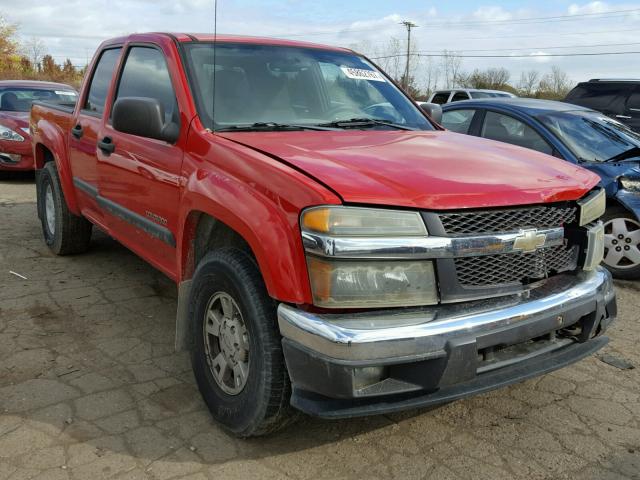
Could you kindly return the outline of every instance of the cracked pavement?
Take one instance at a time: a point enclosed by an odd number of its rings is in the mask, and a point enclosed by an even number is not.
[[[33,178],[0,180],[0,470],[0,480],[35,479],[281,479],[355,478],[444,479],[484,478],[497,479],[640,479],[640,369],[621,370],[593,356],[563,370],[514,386],[433,409],[344,421],[330,422],[304,417],[281,433],[265,438],[238,441],[213,423],[192,378],[188,354],[173,352],[176,287],[168,279],[104,234],[95,233],[89,254],[61,258],[53,256],[44,244],[36,214]],[[640,366],[639,339],[640,283],[618,282],[619,319],[609,332],[611,343],[603,352]]]

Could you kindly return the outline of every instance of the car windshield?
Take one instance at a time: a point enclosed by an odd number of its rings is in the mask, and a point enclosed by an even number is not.
[[[573,153],[580,159],[586,161],[606,161],[634,148],[640,146],[640,134],[634,132],[624,125],[602,114],[591,111],[572,111],[570,112],[559,112],[542,115],[537,117],[541,122],[554,132]]]
[[[215,130],[241,128],[245,130],[286,127],[359,128],[392,129],[411,129],[430,130],[434,129],[416,105],[367,60],[354,54],[313,48],[246,44],[217,44],[201,42],[187,45],[186,50],[192,85],[200,116],[205,125]]]
[[[13,112],[28,112],[31,108],[31,104],[35,101],[44,101],[67,105],[75,105],[77,98],[77,93],[72,90],[60,87],[59,89],[25,88],[12,87],[0,89],[0,111]]]

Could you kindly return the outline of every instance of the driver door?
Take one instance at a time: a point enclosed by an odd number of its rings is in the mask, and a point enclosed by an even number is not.
[[[117,238],[171,277],[175,274],[175,240],[178,227],[180,175],[183,155],[181,141],[184,131],[175,145],[161,140],[142,137],[117,131],[113,127],[109,116],[99,134],[98,155],[100,192],[104,203],[103,207],[108,213],[108,225]],[[127,49],[114,96],[113,104],[121,97],[145,97],[157,99],[163,107],[166,122],[174,121],[180,124],[180,116],[171,74],[160,46],[147,44],[135,44]]]

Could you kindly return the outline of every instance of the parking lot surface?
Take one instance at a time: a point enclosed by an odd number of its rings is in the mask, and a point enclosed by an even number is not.
[[[617,283],[620,315],[610,333],[611,343],[600,355],[541,378],[431,410],[335,422],[328,422],[304,417],[283,432],[264,439],[238,440],[228,435],[212,422],[194,383],[187,354],[173,352],[176,287],[169,280],[109,237],[96,232],[89,254],[57,258],[44,246],[36,213],[33,179],[0,180],[0,480],[11,479],[262,479],[363,478],[370,479],[510,479],[640,479],[640,369],[622,369],[630,364],[640,367],[640,283]]]

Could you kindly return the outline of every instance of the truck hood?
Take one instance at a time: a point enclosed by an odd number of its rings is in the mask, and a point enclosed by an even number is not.
[[[595,174],[562,160],[530,150],[466,135],[440,131],[423,132],[356,130],[331,132],[237,132],[220,134],[228,139],[280,160],[305,173],[336,192],[347,203],[383,205],[441,210],[533,204],[578,199],[599,182]]]

